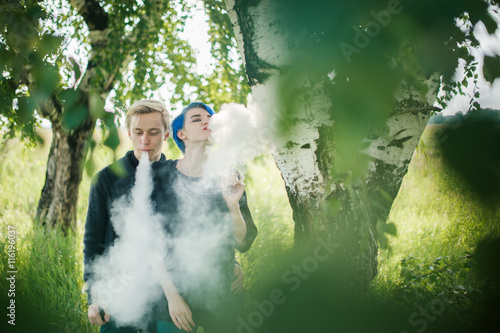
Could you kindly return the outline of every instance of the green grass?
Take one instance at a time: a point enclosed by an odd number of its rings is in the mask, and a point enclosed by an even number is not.
[[[278,267],[276,258],[286,252],[293,244],[293,227],[292,212],[289,205],[283,180],[271,156],[266,156],[249,165],[247,178],[245,181],[247,189],[248,203],[259,232],[251,248],[247,253],[237,255],[244,271],[248,300],[257,298],[256,292],[264,287],[269,277]]]
[[[478,242],[485,236],[500,236],[500,225],[494,216],[500,216],[500,210],[497,205],[496,212],[486,209],[476,194],[470,191],[456,172],[444,163],[441,153],[433,139],[433,134],[437,126],[428,126],[422,137],[414,155],[390,214],[388,220],[396,225],[398,232],[396,237],[391,237],[390,244],[391,249],[380,251],[380,259],[381,273],[395,277],[393,270],[398,269],[399,261],[411,255],[422,260],[429,261],[441,256],[462,256],[473,251]]]
[[[464,255],[471,252],[484,236],[500,236],[500,226],[495,219],[500,213],[498,208],[494,211],[485,209],[475,194],[470,192],[456,173],[444,164],[440,153],[432,139],[433,127],[428,127],[417,149],[388,220],[397,226],[397,236],[389,236],[389,248],[379,251],[379,273],[372,285],[372,295],[391,301],[399,297],[399,301],[409,303],[413,296],[416,300],[424,289],[431,295],[424,296],[427,300],[442,292],[459,293],[456,303],[464,304],[448,308],[461,310],[473,306],[475,282],[470,276]],[[3,208],[0,212],[0,269],[7,272],[7,228],[14,225],[18,234],[16,263],[17,269],[16,302],[36,311],[37,317],[24,316],[19,305],[19,320],[29,320],[44,332],[96,332],[98,328],[89,325],[86,316],[86,303],[82,289],[82,238],[88,194],[91,178],[85,173],[80,188],[76,232],[65,239],[56,231],[48,232],[32,224],[43,183],[49,142],[33,150],[13,139],[0,150],[0,203]],[[246,254],[237,254],[243,268],[248,299],[260,299],[259,290],[265,290],[270,276],[278,269],[278,258],[293,246],[293,221],[283,181],[271,157],[265,156],[250,164],[245,172],[249,206],[260,233],[251,248]],[[93,153],[97,171],[114,160],[112,152],[99,146]],[[163,150],[169,159],[180,155],[170,145]],[[115,156],[121,157],[130,146],[126,138]],[[434,272],[444,268],[438,280],[433,280]],[[1,290],[8,290],[5,279],[0,282]],[[469,293],[460,291],[459,286],[469,289]],[[404,263],[402,270],[401,260],[409,257]],[[448,273],[447,268],[456,274]],[[436,261],[440,257],[447,257]]]
[[[66,238],[59,232],[55,231],[48,232],[33,223],[41,190],[44,182],[46,161],[50,143],[50,133],[45,131],[41,134],[45,139],[45,144],[36,148],[28,148],[17,140],[10,140],[1,152],[0,204],[5,208],[0,211],[0,238],[1,254],[0,269],[7,272],[7,226],[14,226],[18,234],[16,262],[18,273],[16,277],[16,302],[21,303],[20,307],[34,309],[40,321],[32,320],[33,325],[40,322],[46,332],[98,332],[97,326],[89,326],[86,316],[86,300],[83,292],[84,284],[82,278],[83,265],[82,240],[88,194],[92,178],[84,172],[80,188],[75,233]],[[283,251],[293,243],[293,224],[282,179],[271,157],[267,156],[260,159],[249,167],[246,180],[249,204],[255,221],[260,232],[251,250],[237,257],[245,272],[247,290],[254,288],[252,281],[256,281],[255,272],[262,274],[273,268],[271,254]],[[113,161],[113,152],[103,147],[98,147],[93,153],[95,169],[99,170]],[[123,140],[115,155],[120,158],[131,146],[124,133],[121,133]],[[180,153],[173,147],[173,141],[169,140],[164,152],[168,158],[178,158]],[[18,323],[29,318],[18,313]],[[6,291],[6,280],[1,280],[0,285]]]
[[[394,203],[388,220],[397,226],[397,236],[389,236],[389,248],[379,250],[379,273],[372,284],[372,293],[386,302],[396,303],[409,309],[413,309],[438,299],[446,298],[446,319],[468,322],[477,315],[478,306],[484,299],[482,292],[484,286],[483,282],[474,272],[475,258],[471,255],[480,241],[487,237],[500,237],[500,226],[498,219],[500,212],[499,203],[486,207],[477,194],[471,191],[457,173],[444,162],[441,151],[432,137],[438,126],[428,126],[422,137],[413,157],[397,198]]]
[[[45,167],[50,141],[35,149],[27,148],[16,140],[11,140],[2,148],[0,188],[0,203],[4,209],[0,211],[0,242],[1,254],[0,269],[4,272],[8,271],[7,262],[7,235],[8,225],[16,229],[16,277],[15,300],[17,305],[16,318],[16,327],[19,331],[34,330],[52,332],[90,332],[91,328],[85,319],[84,296],[81,291],[83,286],[82,275],[82,260],[81,228],[66,238],[58,230],[47,231],[33,222],[45,175]],[[0,283],[2,290],[8,290],[6,282],[4,278]],[[1,326],[7,325],[4,319]],[[4,294],[2,300],[8,295]]]

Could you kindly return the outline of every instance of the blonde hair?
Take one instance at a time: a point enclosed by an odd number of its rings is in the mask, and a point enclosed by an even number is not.
[[[131,117],[137,115],[150,113],[155,112],[159,112],[163,115],[164,128],[167,134],[170,132],[170,116],[166,108],[160,101],[149,99],[144,99],[135,102],[128,110],[126,114],[126,125],[128,130],[130,126]]]

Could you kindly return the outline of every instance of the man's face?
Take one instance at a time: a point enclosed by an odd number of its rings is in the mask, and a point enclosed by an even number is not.
[[[170,133],[166,133],[162,114],[159,112],[148,113],[135,115],[130,118],[130,125],[128,129],[128,134],[133,143],[134,151],[134,156],[139,160],[140,160],[142,153],[148,153],[150,161],[154,162],[159,160],[161,156],[161,151],[163,143],[168,137]]]

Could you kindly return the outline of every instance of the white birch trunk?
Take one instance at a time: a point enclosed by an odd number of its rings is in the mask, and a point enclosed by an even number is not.
[[[301,78],[294,77],[293,87],[300,87],[302,91],[293,111],[287,110],[286,117],[293,117],[293,127],[276,142],[276,151],[274,158],[283,178],[293,212],[295,227],[295,238],[298,243],[312,242],[326,231],[344,245],[341,254],[347,256],[349,264],[347,278],[361,289],[366,289],[377,270],[377,247],[375,227],[377,221],[386,221],[391,206],[396,196],[416,146],[429,118],[436,92],[433,88],[424,101],[402,83],[399,95],[395,97],[398,110],[394,110],[386,122],[389,132],[385,136],[375,135],[365,138],[370,147],[364,152],[373,158],[363,186],[351,186],[348,190],[341,181],[329,179],[329,171],[335,158],[332,144],[320,144],[322,138],[331,128],[333,121],[330,115],[335,109],[322,81],[317,81],[304,72]],[[280,111],[277,86],[275,82],[286,75],[286,66],[294,51],[294,39],[281,24],[271,1],[262,0],[251,6],[244,1],[226,0],[226,4],[235,32],[254,97],[266,114],[276,118]],[[334,215],[324,211],[324,202],[334,197],[341,205]],[[385,201],[383,209],[372,210],[369,203],[380,198],[382,193]]]

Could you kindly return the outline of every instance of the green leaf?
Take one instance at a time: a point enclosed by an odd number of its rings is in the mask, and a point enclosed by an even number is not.
[[[18,108],[17,113],[20,121],[25,124],[29,122],[33,119],[33,117],[35,106],[33,101],[31,98],[26,96],[23,96],[18,98]]]
[[[482,20],[481,20],[485,26],[489,34],[492,35],[495,33],[498,27],[498,25],[497,23],[488,12],[487,14],[483,16]]]
[[[75,78],[77,81],[79,77],[80,79],[81,73],[81,72],[79,64],[72,58],[70,58],[70,61],[72,65],[74,73],[75,73]]]
[[[63,38],[49,35],[44,35],[39,41],[37,47],[38,45],[39,50],[44,54],[51,54],[57,52],[58,49],[62,41],[62,39]]]
[[[118,133],[115,126],[113,129],[112,127],[108,133],[108,136],[104,142],[104,144],[114,150],[117,148],[120,143],[120,139]]]
[[[95,163],[93,158],[90,158],[86,161],[85,166],[85,170],[87,174],[89,177],[90,178],[94,175],[95,171],[96,168]]]
[[[104,107],[104,102],[101,97],[96,93],[94,92],[90,94],[89,103],[89,107],[90,115],[95,119],[101,118],[104,117],[105,112]]]
[[[386,225],[385,223],[384,231],[389,234],[394,235],[398,234],[397,233],[397,228],[395,224],[391,223],[387,223]]]
[[[392,204],[393,200],[394,200],[388,192],[383,190],[384,189],[380,189],[379,191],[382,197],[386,200],[387,200],[387,202]]]
[[[69,130],[77,127],[82,124],[85,119],[87,118],[88,114],[88,113],[87,109],[83,106],[80,106],[76,107],[69,110],[64,114],[62,123],[63,127]]]
[[[498,55],[493,57],[489,56],[485,56],[484,60],[483,71],[484,78],[489,82],[492,83],[498,78],[500,77],[500,55],[499,57]]]

